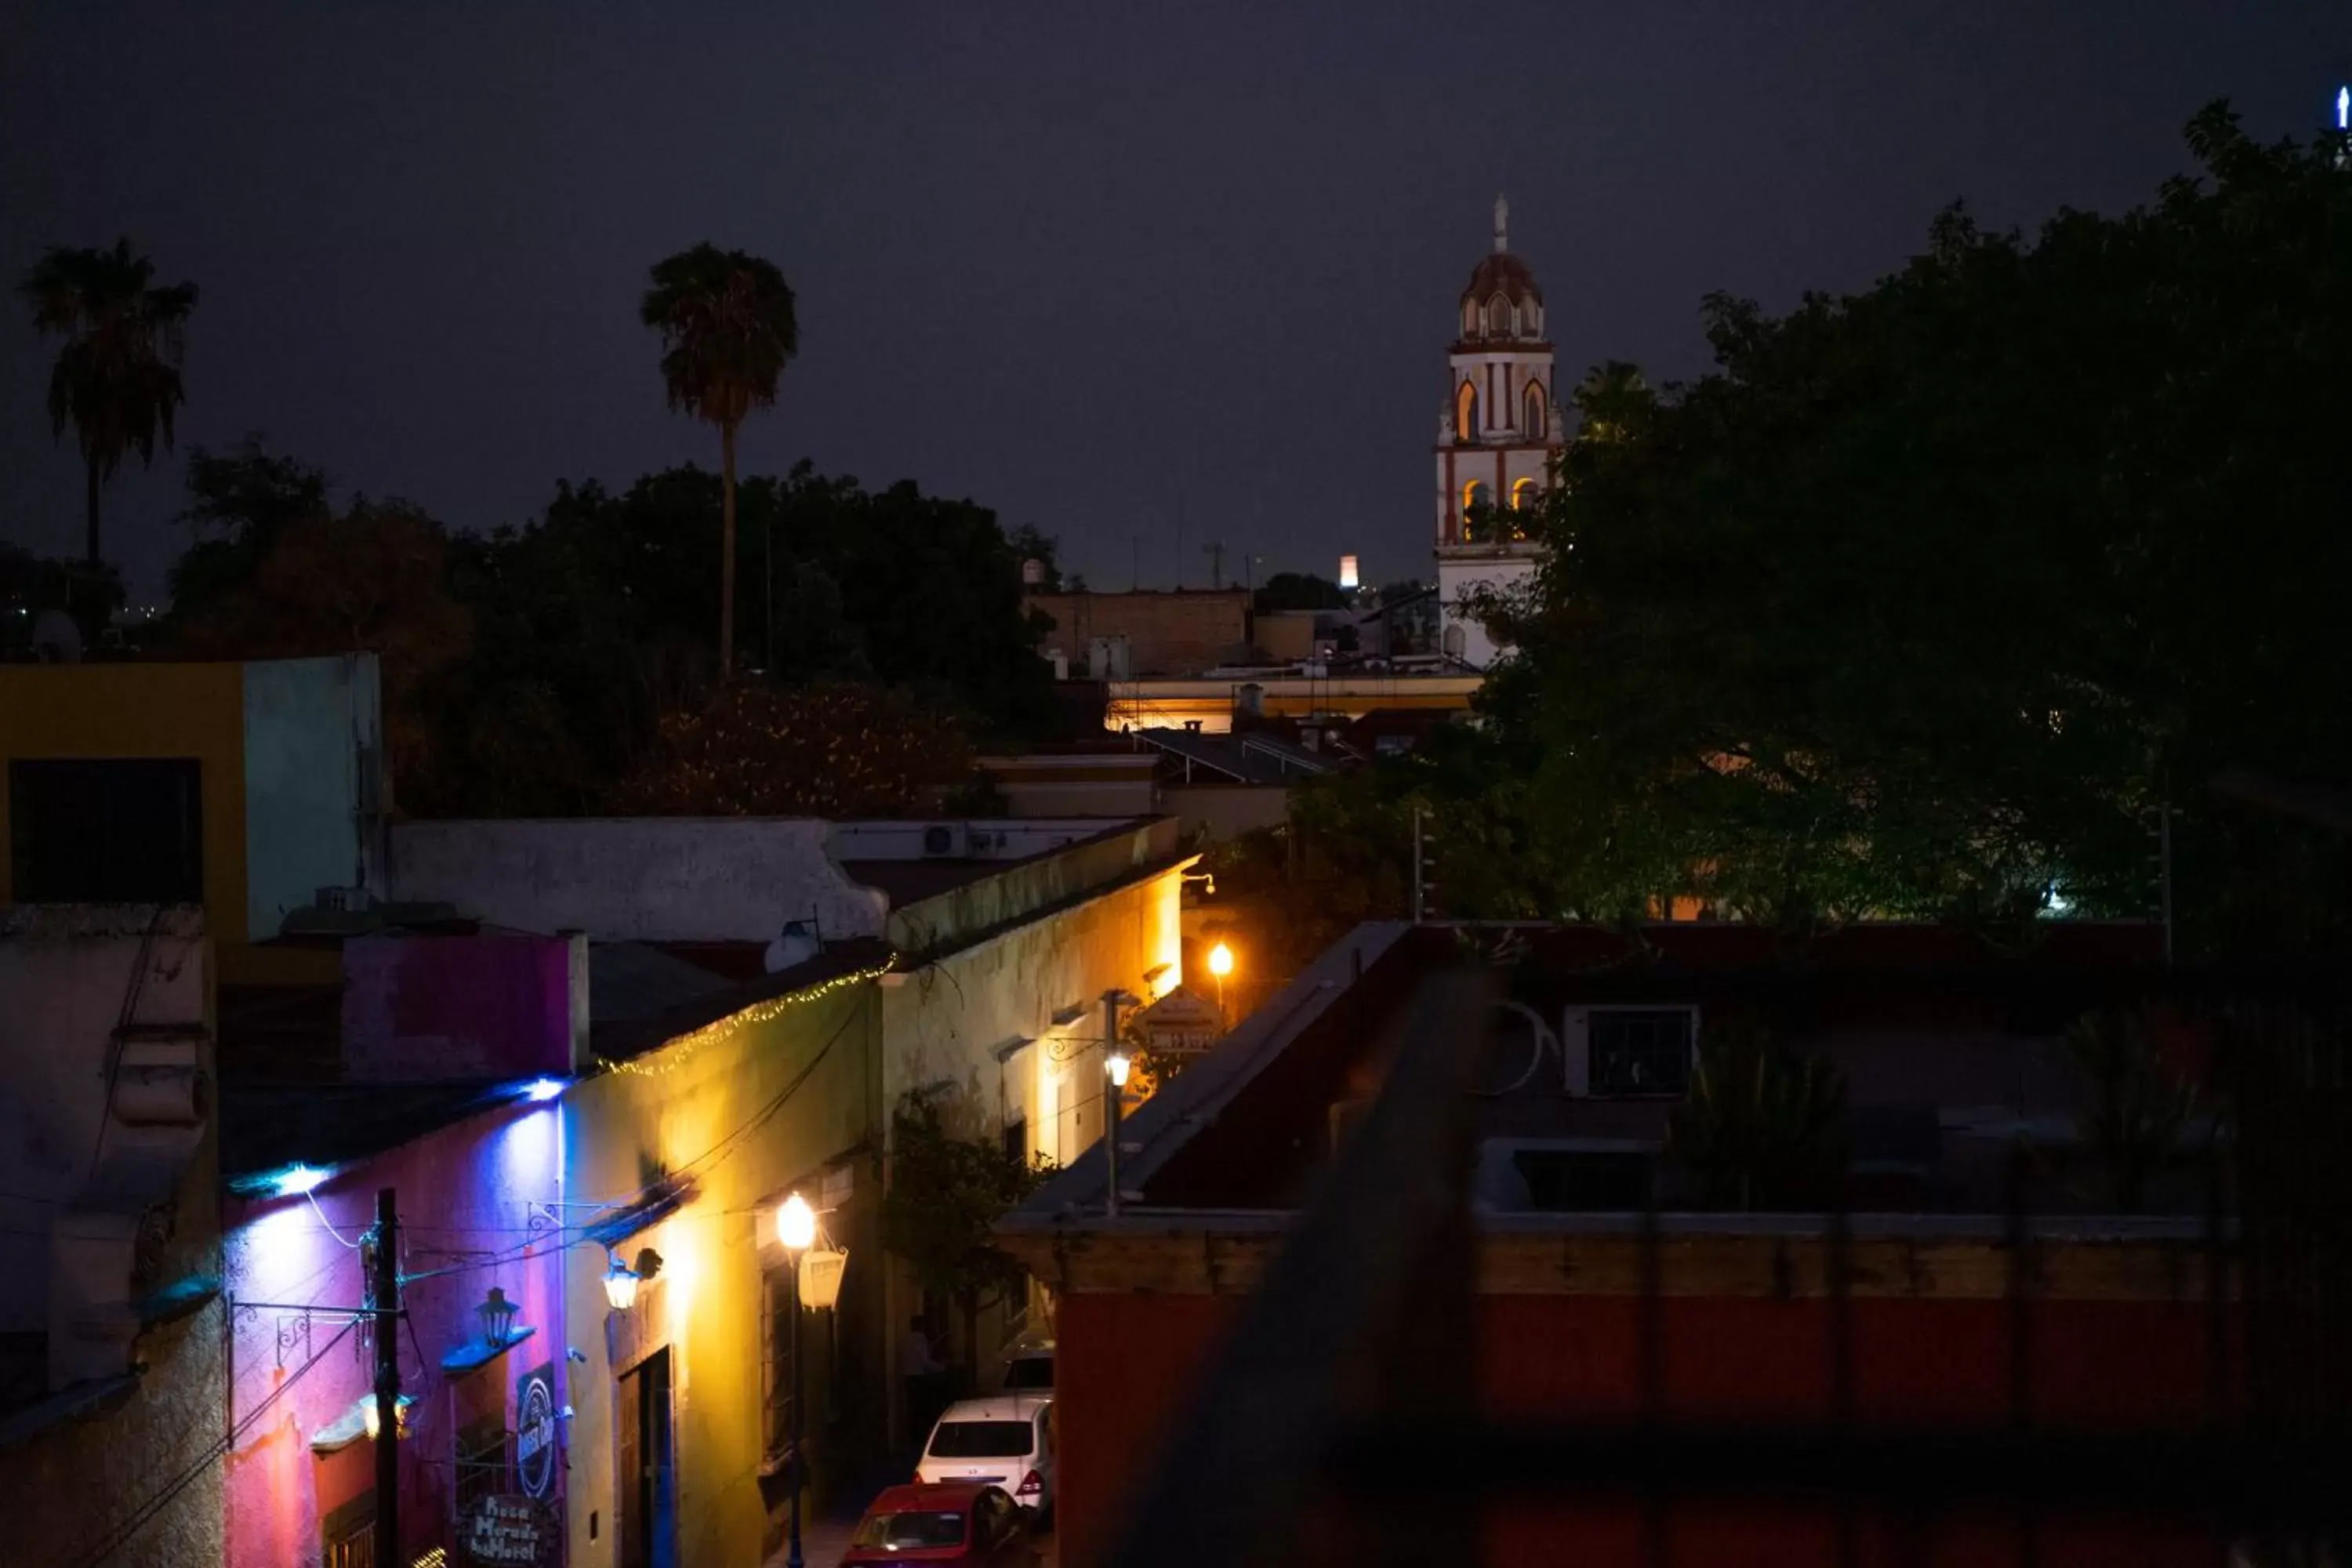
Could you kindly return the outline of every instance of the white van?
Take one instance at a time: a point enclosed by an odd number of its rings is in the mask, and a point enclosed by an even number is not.
[[[950,1406],[935,1425],[917,1468],[916,1479],[920,1483],[976,1483],[1003,1487],[1023,1508],[1049,1518],[1054,1496],[1055,1460],[1050,1417],[1051,1399],[1018,1393],[961,1401]]]

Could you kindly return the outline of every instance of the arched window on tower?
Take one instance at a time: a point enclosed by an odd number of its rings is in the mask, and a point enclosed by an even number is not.
[[[1497,294],[1489,300],[1487,308],[1487,331],[1489,336],[1502,337],[1510,335],[1513,330],[1514,315],[1510,303],[1505,296]]]
[[[1547,403],[1543,387],[1539,382],[1530,381],[1525,390],[1523,401],[1523,426],[1526,439],[1538,441],[1548,438]]]
[[[1466,442],[1475,440],[1478,430],[1478,409],[1476,390],[1473,383],[1466,379],[1460,384],[1455,399],[1455,433],[1458,441]]]
[[[1477,305],[1474,300],[1465,300],[1462,304],[1461,320],[1461,332],[1465,339],[1477,336],[1479,321]]]
[[[1491,512],[1494,498],[1491,488],[1484,481],[1473,480],[1464,484],[1461,498],[1461,539],[1465,543],[1490,542],[1495,531]]]

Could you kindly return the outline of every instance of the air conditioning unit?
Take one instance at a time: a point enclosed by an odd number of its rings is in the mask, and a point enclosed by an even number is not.
[[[922,831],[921,847],[923,858],[961,858],[971,853],[971,834],[965,823],[927,825]]]

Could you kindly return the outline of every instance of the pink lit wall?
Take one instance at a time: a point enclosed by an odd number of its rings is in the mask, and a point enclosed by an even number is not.
[[[585,985],[571,939],[517,932],[487,932],[462,936],[399,935],[349,939],[343,945],[342,1053],[346,1079],[383,1082],[450,1080],[568,1073],[573,1061],[575,984]]]
[[[395,1189],[407,1319],[397,1346],[404,1392],[416,1398],[401,1447],[402,1563],[440,1545],[457,1557],[454,1511],[456,1442],[460,1417],[501,1408],[513,1429],[518,1378],[543,1365],[552,1367],[558,1408],[569,1403],[559,1231],[548,1219],[564,1213],[567,1129],[562,1103],[512,1102],[488,1110],[337,1174],[311,1195],[229,1202],[224,1216],[226,1288],[232,1298],[231,1417],[236,1430],[226,1471],[226,1531],[229,1568],[311,1568],[323,1558],[322,1524],[373,1489],[373,1443],[363,1435],[334,1455],[316,1455],[311,1442],[372,1391],[373,1361],[368,1331],[342,1314],[364,1301],[360,1238],[372,1224],[379,1187]],[[477,1307],[494,1285],[519,1307],[514,1323],[533,1331],[472,1372],[444,1374],[442,1358],[482,1338]],[[568,1455],[561,1419],[548,1505],[559,1521]],[[500,1492],[518,1492],[510,1439]]]

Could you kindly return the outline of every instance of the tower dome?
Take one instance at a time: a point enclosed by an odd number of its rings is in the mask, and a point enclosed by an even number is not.
[[[1544,330],[1543,295],[1528,266],[1507,249],[1508,203],[1499,196],[1496,202],[1494,249],[1478,262],[1459,300],[1461,340],[1465,342],[1505,341],[1541,342]]]

